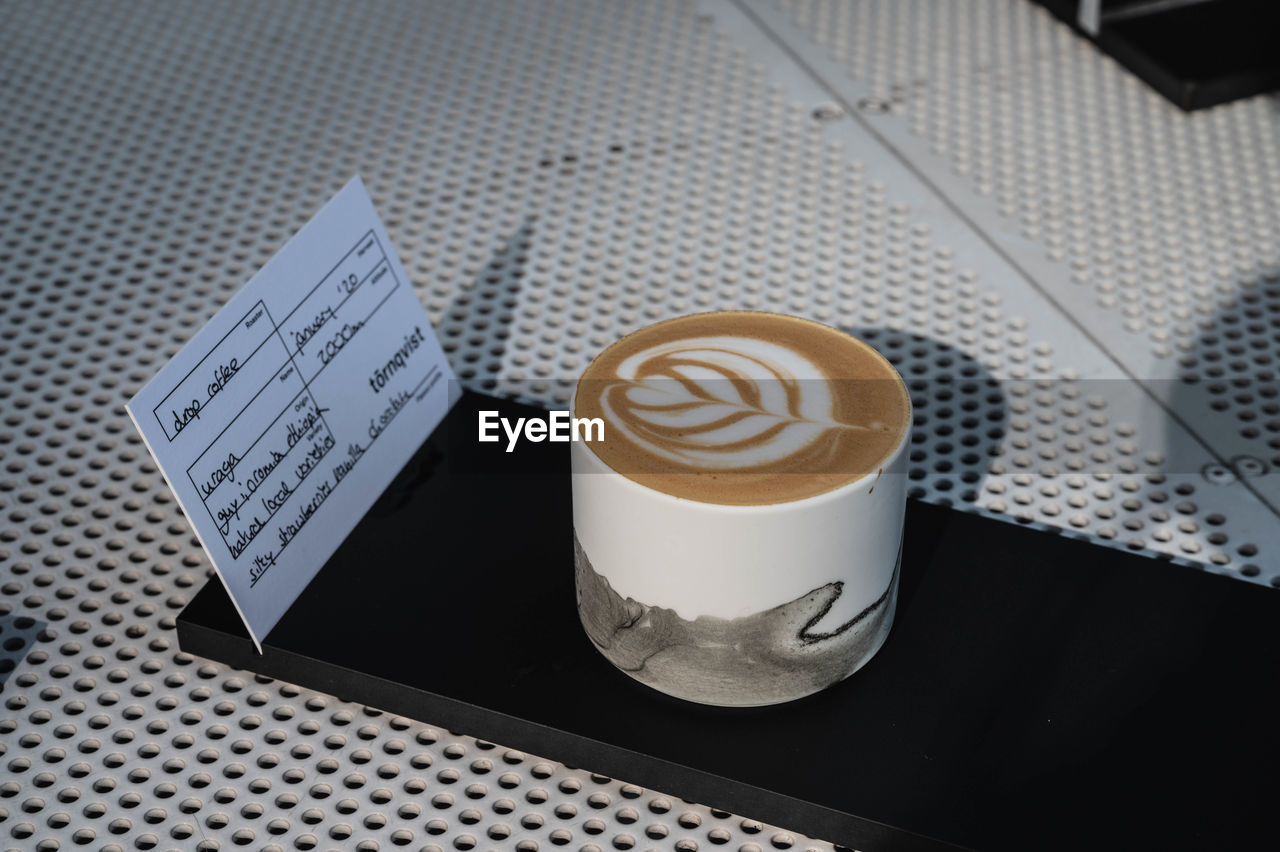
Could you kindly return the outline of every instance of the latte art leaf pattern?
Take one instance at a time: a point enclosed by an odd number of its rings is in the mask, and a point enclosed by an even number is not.
[[[833,429],[875,431],[875,425],[850,424],[836,420],[830,388],[821,370],[805,357],[786,347],[757,339],[710,337],[671,342],[647,349],[625,360],[617,370],[619,381],[605,388],[602,401],[608,420],[633,442],[670,461],[702,469],[741,470],[771,464],[812,449]]]

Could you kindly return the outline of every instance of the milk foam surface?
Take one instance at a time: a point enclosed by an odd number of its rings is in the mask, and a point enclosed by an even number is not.
[[[706,502],[741,505],[785,502],[821,494],[878,471],[902,440],[910,422],[910,404],[906,389],[890,364],[864,342],[816,322],[769,313],[738,311],[694,315],[656,324],[625,337],[601,353],[581,377],[575,397],[574,412],[577,417],[601,417],[605,423],[605,440],[590,447],[610,468],[638,482],[673,495]]]

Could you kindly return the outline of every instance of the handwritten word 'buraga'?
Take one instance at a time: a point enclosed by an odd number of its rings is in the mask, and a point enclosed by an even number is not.
[[[226,459],[216,468],[211,472],[207,481],[201,484],[200,489],[204,498],[208,498],[225,479],[233,476],[235,468],[241,459],[233,453],[229,452]]]
[[[182,410],[181,414],[175,410],[170,410],[173,417],[173,427],[175,436],[179,433],[193,420],[199,419],[202,405],[198,400],[193,399],[190,405]]]

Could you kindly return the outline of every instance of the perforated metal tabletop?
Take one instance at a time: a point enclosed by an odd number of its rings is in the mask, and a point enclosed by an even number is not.
[[[122,405],[354,173],[363,176],[460,378],[471,387],[547,404],[564,404],[577,374],[598,350],[638,325],[685,312],[742,306],[801,314],[862,334],[895,362],[913,388],[912,497],[1076,537],[1264,585],[1280,586],[1280,384],[1280,109],[1271,95],[1186,115],[1034,5],[1019,0],[810,1],[563,3],[8,2],[0,6],[0,551],[0,847],[19,849],[549,849],[831,848],[796,825],[773,827],[465,736],[179,653],[173,619],[212,571]]]

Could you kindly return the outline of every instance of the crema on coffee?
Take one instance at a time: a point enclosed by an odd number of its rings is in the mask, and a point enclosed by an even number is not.
[[[604,440],[591,443],[591,450],[614,471],[655,490],[698,501],[734,505],[774,504],[816,496],[878,472],[904,438],[912,417],[908,392],[890,363],[870,346],[845,333],[813,321],[764,312],[734,311],[692,315],[659,323],[626,336],[603,351],[582,374],[574,399],[574,416],[604,420]]]

